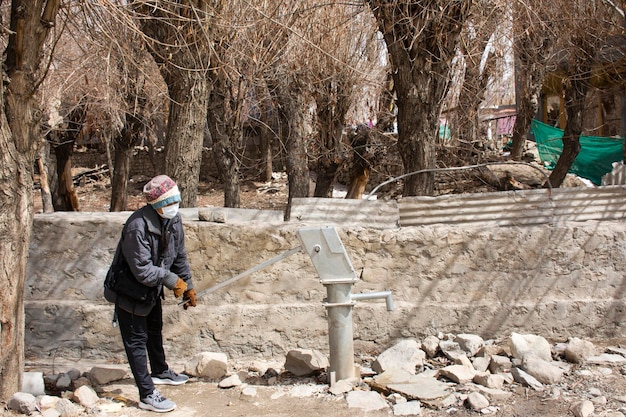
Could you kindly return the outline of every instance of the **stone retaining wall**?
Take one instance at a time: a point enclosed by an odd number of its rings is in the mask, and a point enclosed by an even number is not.
[[[387,313],[384,300],[359,300],[353,310],[355,350],[363,354],[379,352],[400,338],[421,337],[438,332],[476,333],[486,338],[508,335],[511,331],[535,333],[554,339],[570,337],[603,338],[624,336],[625,305],[626,225],[622,222],[584,222],[561,225],[494,228],[439,225],[378,230],[352,226],[337,228],[356,272],[363,275],[353,288],[353,293],[392,290],[395,310]],[[48,358],[60,353],[83,359],[124,360],[119,331],[111,326],[112,308],[102,297],[102,284],[123,224],[130,213],[54,213],[35,216],[25,294],[27,359]],[[185,358],[202,351],[224,351],[232,359],[251,356],[280,357],[293,348],[328,350],[326,313],[322,303],[326,293],[307,254],[298,253],[201,299],[197,308],[183,311],[168,292],[165,304],[165,338],[168,357]],[[196,216],[184,216],[187,244],[197,290],[208,288],[299,244],[296,230],[309,225],[302,223],[227,224],[198,221]]]

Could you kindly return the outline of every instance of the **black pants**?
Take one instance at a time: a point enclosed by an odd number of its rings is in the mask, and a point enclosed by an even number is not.
[[[139,391],[140,398],[144,398],[155,390],[148,367],[148,358],[150,363],[150,368],[153,374],[158,374],[168,369],[168,365],[165,360],[165,355],[163,345],[162,328],[163,324],[161,300],[159,298],[156,304],[147,316],[139,316],[128,312],[116,306],[119,326],[128,361]]]

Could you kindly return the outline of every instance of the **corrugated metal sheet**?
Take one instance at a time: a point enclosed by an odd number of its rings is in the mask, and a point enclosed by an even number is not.
[[[475,194],[460,194],[431,197],[409,197],[401,199],[398,203],[400,227],[417,226],[441,223],[450,224],[484,224],[504,226],[550,224],[568,221],[605,220],[626,220],[626,186],[608,186],[595,188],[560,188],[551,190],[543,189]]]
[[[293,198],[290,219],[296,221],[337,225],[348,225],[369,227],[378,229],[397,228],[399,215],[397,203],[393,201],[376,201],[345,199],[319,198]]]

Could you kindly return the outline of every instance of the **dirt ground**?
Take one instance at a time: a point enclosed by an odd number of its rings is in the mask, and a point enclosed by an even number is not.
[[[249,366],[243,360],[231,364],[231,373],[240,374],[244,384],[234,388],[219,388],[216,383],[193,377],[187,384],[180,386],[159,386],[160,392],[177,403],[177,409],[166,415],[173,417],[253,417],[262,416],[285,417],[309,417],[313,415],[343,417],[395,417],[391,400],[387,408],[369,411],[358,407],[349,407],[344,394],[334,395],[328,392],[325,376],[297,377],[285,372],[280,373],[272,383],[249,370]],[[456,402],[440,406],[421,404],[421,417],[474,417],[480,415],[504,417],[538,417],[575,416],[571,410],[573,405],[583,400],[590,400],[594,405],[594,413],[589,416],[623,417],[626,412],[626,366],[620,365],[571,365],[560,384],[544,385],[542,392],[516,384],[505,384],[503,390],[512,394],[506,399],[491,398],[489,407],[480,411],[472,411],[465,405],[464,398],[477,387],[473,384],[452,384]],[[149,417],[154,413],[137,408],[138,394],[132,378],[105,385],[97,389],[100,398],[105,400],[94,409],[81,413],[80,417],[92,415],[118,417]],[[610,346],[626,346],[626,339],[595,342],[599,351]],[[53,373],[45,365],[30,363],[26,369]],[[429,365],[436,368],[445,365],[438,357],[428,360]],[[21,414],[0,409],[0,417],[16,417]],[[355,389],[369,390],[367,375]],[[74,367],[82,370],[89,369],[86,363],[74,363]],[[182,368],[182,364],[171,364],[179,372]],[[56,372],[65,368],[57,363]],[[365,365],[371,364],[366,361],[359,362]],[[67,364],[67,370],[73,368]]]

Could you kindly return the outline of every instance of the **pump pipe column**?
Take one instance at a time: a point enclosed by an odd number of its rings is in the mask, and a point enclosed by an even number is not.
[[[330,385],[334,385],[334,382],[338,380],[355,378],[352,315],[353,304],[351,290],[355,280],[337,280],[331,281],[327,280],[322,282],[327,291],[327,297],[324,306],[326,307],[328,316],[330,367],[329,373],[330,377]]]

